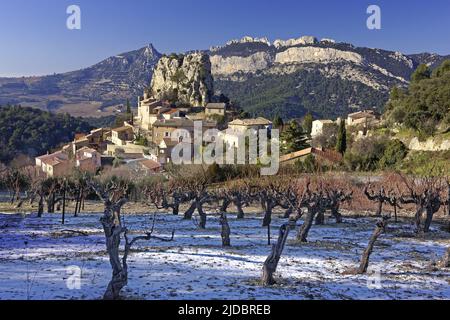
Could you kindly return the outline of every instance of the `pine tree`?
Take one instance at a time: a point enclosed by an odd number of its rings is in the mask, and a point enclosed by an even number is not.
[[[347,146],[346,139],[346,132],[345,121],[341,119],[339,123],[338,133],[337,136],[336,151],[342,154],[344,154],[346,150]]]
[[[129,99],[127,99],[126,106],[126,112],[128,115],[132,113],[131,111],[131,107]]]
[[[307,113],[303,119],[303,121],[302,125],[304,130],[306,134],[311,134],[312,128],[313,117],[311,113]]]
[[[414,82],[418,82],[425,79],[429,79],[431,75],[431,71],[429,67],[425,64],[420,64],[411,76],[411,81]]]
[[[281,135],[282,147],[282,152],[286,154],[301,150],[306,148],[310,145],[306,142],[307,138],[301,126],[293,119],[288,125]]]

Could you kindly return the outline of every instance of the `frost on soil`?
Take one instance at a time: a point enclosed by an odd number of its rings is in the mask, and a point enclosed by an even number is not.
[[[325,226],[313,226],[306,244],[295,243],[295,232],[291,232],[276,273],[277,286],[263,288],[259,283],[263,263],[270,251],[266,238],[267,230],[261,227],[261,217],[249,214],[243,221],[230,214],[229,219],[231,230],[231,248],[221,248],[220,224],[217,216],[209,216],[206,230],[198,229],[194,221],[184,220],[180,217],[167,214],[157,214],[155,234],[165,236],[176,230],[174,242],[165,243],[154,240],[137,243],[129,258],[129,283],[122,293],[125,299],[450,299],[450,271],[446,269],[439,270],[430,268],[430,264],[441,257],[450,243],[450,235],[434,225],[426,239],[414,237],[411,224],[406,223],[390,224],[386,234],[382,235],[375,245],[367,275],[341,275],[345,270],[356,267],[376,221],[370,218],[344,218],[344,223],[338,225],[330,218]],[[64,226],[60,225],[60,215],[48,215],[40,219],[33,216],[7,215],[0,214],[0,299],[100,299],[111,277],[111,271],[105,248],[103,232],[99,220],[101,214],[82,214],[79,218],[68,217]],[[131,233],[143,233],[151,224],[152,214],[124,214],[124,220]],[[81,288],[69,290],[67,284],[71,274],[68,267],[77,266],[81,272]],[[277,229],[285,220],[274,216],[271,235],[277,235]],[[75,230],[83,233],[66,232],[66,230]]]

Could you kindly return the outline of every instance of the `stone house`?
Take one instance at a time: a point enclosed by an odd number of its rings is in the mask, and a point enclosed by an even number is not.
[[[65,152],[61,151],[57,151],[57,152],[50,154],[45,155],[35,158],[35,165],[39,172],[49,177],[56,177],[63,176],[70,173],[70,172],[73,167],[73,162],[69,159],[69,155]]]
[[[372,110],[365,110],[349,114],[346,120],[346,125],[349,126],[362,126],[366,128],[373,125],[377,124],[379,121],[377,114]]]
[[[87,147],[92,148],[102,153],[106,148],[107,144],[107,140],[111,138],[111,129],[107,128],[99,128],[97,129],[91,130],[89,134],[77,134],[72,144],[72,153],[75,154],[77,150],[82,149],[80,148]]]
[[[134,131],[132,126],[123,126],[118,128],[112,129],[111,140],[112,143],[119,146],[123,146],[127,144],[127,142],[135,140],[134,139]]]
[[[225,116],[226,112],[226,103],[208,103],[205,108],[205,115],[207,116],[216,115]]]
[[[98,169],[102,168],[101,167],[101,154],[96,150],[91,148],[85,147],[82,148],[76,152],[75,161],[76,159],[76,167],[78,167],[81,171],[85,172],[96,173]]]
[[[326,127],[331,127],[335,125],[335,122],[331,120],[315,120],[312,122],[311,137],[313,138],[319,136],[324,133]]]
[[[135,160],[129,161],[128,162],[125,167],[132,171],[135,175],[142,176],[154,175],[163,171],[163,168],[161,164],[151,159],[139,159]]]
[[[194,130],[194,121],[186,118],[174,118],[169,120],[164,119],[156,121],[152,127],[152,141],[155,145],[159,145],[164,139],[171,138],[174,131],[176,131],[175,135],[178,141],[179,142],[184,141],[188,141],[185,139],[193,138]],[[215,121],[197,121],[201,124],[202,132],[212,128],[215,128],[217,124]]]
[[[185,150],[190,149],[191,155],[192,157],[194,153],[194,147],[193,143],[187,142],[181,142],[173,141],[172,139],[168,138],[164,138],[159,144],[157,149],[157,153],[156,157],[158,162],[162,164],[167,164],[172,162],[172,152],[175,146],[179,145],[180,143],[180,149],[181,149]],[[179,154],[180,158],[184,155],[180,154]]]
[[[262,117],[257,117],[259,118],[249,119],[238,119],[234,120],[228,124],[229,128],[236,132],[240,132],[242,133],[249,129],[257,130],[264,129],[271,130],[272,128],[272,122]]]

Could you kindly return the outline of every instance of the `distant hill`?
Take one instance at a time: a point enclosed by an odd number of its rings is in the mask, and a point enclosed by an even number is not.
[[[137,101],[137,96],[142,94],[144,88],[149,85],[152,75],[153,68],[161,56],[151,44],[143,48],[111,57],[89,68],[71,72],[40,77],[10,78],[0,78],[0,105],[13,104],[19,104],[51,111],[67,112],[77,116],[101,116],[114,114],[112,110],[107,107],[124,104],[127,98]]]
[[[66,114],[60,114],[56,115],[52,113],[28,107],[10,106],[5,106],[0,108],[0,162],[5,163],[9,163],[12,159],[20,154],[24,154],[32,157],[44,154],[54,148],[64,143],[72,141],[76,133],[87,132],[93,128],[93,127],[83,120]]]
[[[210,56],[215,93],[223,93],[253,115],[260,115],[268,117],[278,114],[286,118],[299,117],[310,111],[318,117],[333,117],[342,116],[354,111],[373,108],[381,111],[388,99],[390,89],[395,86],[402,88],[407,88],[412,72],[422,63],[434,68],[450,56],[443,56],[431,53],[407,54],[373,48],[356,47],[348,43],[340,43],[330,39],[319,40],[310,36],[295,39],[276,40],[272,43],[264,38],[260,39],[248,37],[238,40],[233,40],[222,46],[204,50]],[[154,67],[162,56],[151,44],[141,49],[111,57],[89,68],[71,72],[41,77],[21,78],[0,78],[0,104],[18,104],[58,112],[68,112],[73,115],[87,117],[112,115],[121,104],[130,99],[132,103],[136,103],[136,99],[150,83]]]

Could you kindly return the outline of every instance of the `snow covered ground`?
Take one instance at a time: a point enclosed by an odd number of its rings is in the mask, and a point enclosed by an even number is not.
[[[232,247],[227,249],[221,248],[220,227],[217,217],[208,215],[207,230],[199,230],[194,221],[187,221],[178,216],[159,213],[156,217],[155,235],[170,237],[171,231],[175,229],[174,242],[161,242],[156,240],[138,242],[129,259],[129,284],[123,291],[124,297],[130,299],[450,299],[450,269],[432,270],[429,263],[440,258],[450,243],[450,235],[434,226],[432,234],[423,239],[412,237],[412,226],[408,223],[390,224],[388,233],[381,236],[375,247],[370,262],[368,275],[341,275],[346,269],[358,266],[359,258],[373,230],[375,219],[367,218],[345,218],[343,224],[337,225],[330,219],[325,226],[312,226],[307,244],[299,244],[294,241],[296,232],[292,231],[277,270],[278,284],[272,287],[262,287],[258,283],[263,263],[270,251],[266,236],[266,229],[261,227],[261,216],[250,215],[239,221],[234,215],[229,214]],[[0,214],[0,299],[100,299],[111,276],[111,271],[105,248],[101,226],[99,222],[100,214],[82,214],[80,218],[67,217],[65,226],[60,225],[60,215],[47,215],[40,219],[32,216],[8,215]],[[132,230],[131,236],[151,227],[152,214],[133,214],[124,216],[127,227]],[[272,241],[276,241],[279,225],[285,220],[275,216],[272,227]],[[81,272],[80,290],[76,288],[76,279],[77,271]],[[62,231],[66,229],[84,231],[87,235]]]

